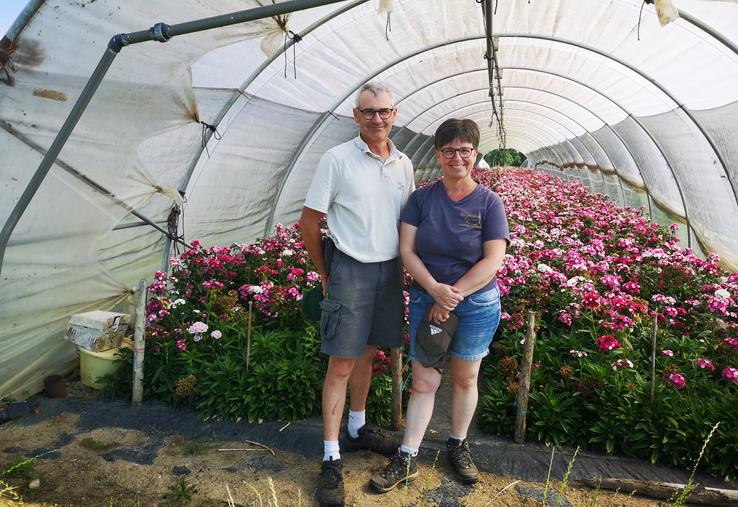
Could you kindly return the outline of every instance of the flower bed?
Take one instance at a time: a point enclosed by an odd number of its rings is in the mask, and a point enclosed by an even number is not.
[[[504,310],[501,334],[484,366],[484,393],[480,398],[479,421],[485,431],[511,436],[514,422],[514,395],[518,384],[526,311],[535,309],[539,318],[528,420],[528,437],[539,441],[587,446],[691,468],[710,429],[721,421],[700,462],[706,470],[733,479],[738,471],[738,352],[738,273],[722,274],[715,254],[702,261],[675,240],[676,225],[665,229],[646,220],[638,210],[618,207],[602,195],[590,195],[583,186],[527,170],[477,172],[475,177],[498,192],[506,204],[512,239],[499,280]],[[319,413],[325,358],[320,354],[315,324],[305,320],[300,309],[303,293],[319,284],[319,276],[311,270],[298,228],[278,226],[274,237],[247,244],[205,248],[193,241],[193,248],[172,261],[171,275],[159,271],[149,289],[145,393],[174,404],[190,404],[206,417],[298,419]],[[389,423],[391,403],[389,359],[379,352],[368,407],[374,421]],[[651,402],[652,319],[658,319],[655,394]],[[253,332],[248,372],[245,367],[250,304]]]
[[[149,289],[151,297],[147,306],[145,377],[145,394],[175,404],[189,404],[205,417],[294,420],[317,414],[320,410],[320,396],[326,359],[319,351],[319,337],[315,324],[304,317],[300,307],[303,293],[320,284],[319,275],[312,270],[297,226],[285,227],[278,225],[274,236],[253,243],[203,248],[198,241],[192,242],[193,248],[170,260],[171,274],[157,272]],[[391,411],[391,377],[388,371],[389,358],[380,350],[377,355],[368,407],[371,417],[383,423],[389,423]],[[249,327],[253,330],[250,345],[247,340]]]
[[[738,471],[738,282],[738,273],[722,274],[715,253],[703,260],[679,245],[674,236],[676,225],[665,228],[648,221],[639,210],[619,207],[600,194],[592,195],[579,183],[566,183],[545,174],[524,170],[507,171],[478,173],[476,177],[496,190],[505,202],[511,231],[511,244],[498,280],[504,304],[502,334],[485,366],[485,392],[480,401],[480,423],[486,431],[511,436],[514,422],[514,395],[518,382],[526,311],[536,310],[539,322],[528,416],[528,437],[545,442],[582,445],[691,468],[711,427],[721,421],[701,461],[706,470],[734,480]],[[652,323],[657,318],[656,381],[653,403],[651,397]]]

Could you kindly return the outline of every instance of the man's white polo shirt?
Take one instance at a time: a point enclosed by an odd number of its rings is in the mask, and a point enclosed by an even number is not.
[[[329,150],[322,157],[306,197],[304,206],[326,214],[331,236],[338,249],[357,260],[364,263],[385,261],[399,256],[399,218],[401,210],[415,187],[412,165],[408,157],[398,151],[390,140],[390,157],[385,161],[370,151],[366,143],[359,136]]]

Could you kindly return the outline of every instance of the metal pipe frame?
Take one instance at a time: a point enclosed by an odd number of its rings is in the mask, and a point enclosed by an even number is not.
[[[660,154],[671,174],[678,191],[684,212],[684,219],[689,223],[687,209],[680,183],[676,176],[668,158],[649,130],[642,122],[620,103],[593,87],[574,78],[546,70],[524,67],[502,67],[500,69],[541,73],[572,82],[593,92],[617,107],[637,124],[651,141]],[[561,95],[547,90],[539,90],[565,99],[584,108],[599,120],[609,130],[616,136],[628,153],[643,180],[643,174],[635,160],[634,156],[628,145],[616,131],[596,113],[586,106]],[[450,75],[437,80],[422,87],[403,98],[403,100],[416,92],[433,84],[439,83],[445,80],[471,73],[484,71],[484,69],[476,69]],[[602,147],[595,137],[590,133],[591,137]],[[603,149],[607,157],[612,161],[607,151]],[[688,239],[688,246],[691,246],[691,239]]]
[[[2,269],[5,252],[11,235],[31,201],[90,102],[117,55],[123,47],[142,42],[152,41],[167,42],[173,37],[269,17],[318,6],[336,3],[342,0],[293,0],[286,2],[173,25],[158,23],[147,30],[116,35],[112,37],[104,53],[42,161],[11,212],[0,233],[0,274]],[[23,23],[23,27],[27,24],[33,13]],[[19,32],[23,29],[14,25],[15,29]]]

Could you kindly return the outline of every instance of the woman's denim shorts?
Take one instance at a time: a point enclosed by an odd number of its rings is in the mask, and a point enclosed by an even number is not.
[[[459,318],[459,322],[450,346],[450,355],[459,359],[469,361],[479,360],[488,355],[489,349],[500,320],[501,312],[499,289],[495,288],[467,296],[453,311]],[[416,360],[415,346],[418,327],[435,301],[428,293],[414,286],[410,290],[409,320],[410,354],[410,360]]]

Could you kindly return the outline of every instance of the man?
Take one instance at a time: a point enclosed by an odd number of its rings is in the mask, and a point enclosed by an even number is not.
[[[344,506],[344,493],[339,445],[339,433],[348,384],[350,395],[349,418],[343,441],[344,450],[369,449],[389,454],[396,450],[397,441],[365,424],[365,407],[371,378],[372,362],[378,346],[397,347],[402,345],[403,304],[402,299],[402,269],[399,254],[399,214],[415,186],[411,161],[397,150],[388,136],[397,115],[392,91],[383,84],[369,82],[358,91],[353,116],[359,128],[359,136],[327,151],[321,159],[305,201],[300,224],[306,248],[322,279],[325,298],[321,304],[321,351],[330,356],[321,395],[324,430],[324,455],[318,487],[318,501],[321,506]],[[325,250],[321,240],[320,221],[326,213],[330,233]]]

